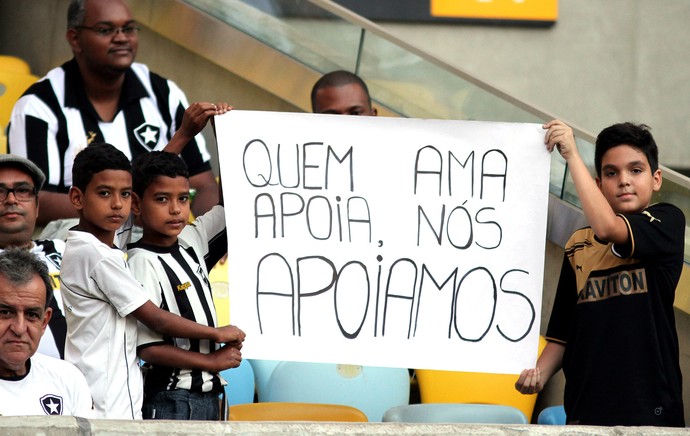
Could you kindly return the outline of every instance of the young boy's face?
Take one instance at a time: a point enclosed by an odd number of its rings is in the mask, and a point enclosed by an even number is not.
[[[79,227],[92,233],[105,243],[112,243],[112,234],[128,219],[131,209],[132,180],[130,172],[123,170],[104,170],[93,175],[84,192],[78,190],[70,192],[72,202],[80,212],[80,220]]]
[[[184,228],[189,219],[190,211],[189,182],[187,178],[179,176],[173,178],[165,176],[158,176],[145,190],[142,198],[135,201],[135,213],[138,213],[143,227],[143,234],[142,241],[149,244],[161,246],[169,246],[177,242],[177,237]]]
[[[618,145],[608,150],[602,157],[601,178],[597,178],[597,184],[615,213],[634,213],[642,211],[650,204],[652,194],[660,189],[662,181],[661,171],[657,169],[653,174],[647,158],[643,152],[628,145]]]

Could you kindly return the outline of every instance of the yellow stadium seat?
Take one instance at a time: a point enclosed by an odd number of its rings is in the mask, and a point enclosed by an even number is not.
[[[316,421],[339,422],[367,422],[367,418],[365,414],[356,408],[348,406],[331,404],[303,403],[283,402],[268,402],[264,403],[253,403],[233,405],[229,407],[228,420],[233,421]]]
[[[0,124],[0,154],[5,154],[7,151],[7,142],[6,135],[5,131],[6,127]]]
[[[230,324],[229,307],[228,269],[228,262],[216,264],[209,272],[209,281],[211,286],[212,294],[216,311],[218,323],[221,326]]]
[[[30,74],[30,67],[28,63],[22,59],[18,57],[9,55],[0,55],[0,71],[12,72],[24,74]]]
[[[415,371],[418,382],[422,403],[467,403],[505,405],[514,407],[523,412],[529,421],[531,421],[537,395],[523,395],[514,388],[518,375],[447,371],[419,369]],[[539,349],[540,354],[546,344],[546,340],[540,336]]]

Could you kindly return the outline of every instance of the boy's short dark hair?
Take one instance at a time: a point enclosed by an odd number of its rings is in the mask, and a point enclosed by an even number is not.
[[[94,174],[107,170],[123,170],[131,173],[131,164],[126,155],[112,145],[107,143],[93,143],[77,154],[74,160],[72,171],[73,186],[77,187],[84,193],[88,184],[92,179]]]
[[[154,151],[152,152],[143,154],[134,159],[132,164],[133,184],[133,190],[138,196],[142,197],[147,187],[159,176],[164,176],[172,178],[179,176],[189,179],[189,174],[187,166],[183,159],[175,154],[162,151]]]
[[[600,132],[596,139],[595,158],[595,164],[598,177],[601,177],[601,171],[602,159],[605,153],[610,149],[616,146],[623,145],[628,145],[644,153],[649,163],[652,174],[658,169],[658,148],[648,126],[644,124],[637,124],[626,122],[612,125],[606,128]]]
[[[315,107],[317,91],[323,88],[336,87],[352,84],[356,84],[360,86],[366,94],[369,105],[371,106],[371,100],[368,88],[365,82],[357,75],[348,71],[342,70],[337,70],[328,73],[321,77],[314,85],[311,92],[312,111]]]

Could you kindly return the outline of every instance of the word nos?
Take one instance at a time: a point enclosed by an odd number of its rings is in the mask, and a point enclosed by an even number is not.
[[[287,299],[290,303],[286,310],[290,312],[283,318],[292,324],[276,326],[271,318],[271,326],[281,331],[291,327],[293,336],[302,336],[302,308],[307,299],[330,293],[333,311],[328,306],[320,307],[322,323],[335,323],[343,337],[351,340],[365,334],[372,337],[405,334],[408,339],[416,335],[424,312],[432,316],[426,317],[437,324],[441,316],[448,324],[447,337],[470,342],[479,342],[493,329],[507,341],[519,342],[529,334],[536,318],[535,305],[517,283],[523,286],[530,273],[521,269],[510,269],[497,275],[485,267],[475,267],[463,273],[458,267],[444,273],[442,281],[438,279],[439,275],[432,273],[430,265],[407,258],[398,258],[386,269],[381,265],[382,257],[377,257],[379,264],[372,272],[364,262],[357,260],[348,261],[338,268],[328,257],[318,255],[295,258],[293,267],[285,255],[275,252],[264,255],[258,262],[256,272],[256,312],[260,333],[264,334],[262,313]],[[458,310],[471,299],[475,307],[482,307],[485,312],[480,318],[486,320],[482,330],[477,333],[474,320],[464,325]],[[530,315],[520,321],[495,319],[500,305],[505,305],[499,313],[515,312],[519,308]],[[406,320],[406,332],[392,331],[387,327],[388,317],[401,314]],[[433,290],[443,293],[444,302],[427,305]],[[402,305],[392,305],[395,301],[407,303]],[[392,286],[394,282],[398,285],[402,282],[407,286]],[[368,319],[370,328],[363,330]],[[467,328],[463,325],[472,326],[472,333]],[[483,304],[475,304],[478,297]],[[325,324],[314,329],[327,328]],[[403,312],[392,314],[391,310]],[[305,285],[312,282],[311,288]],[[446,311],[445,316],[439,309]]]
[[[508,170],[508,157],[501,149],[490,149],[481,156],[481,173],[476,173],[475,151],[470,151],[463,160],[456,151],[448,150],[445,162],[442,152],[436,147],[429,145],[418,150],[415,157],[414,176],[414,194],[427,197],[435,193],[440,197],[445,194],[451,197],[456,196],[463,198],[475,198],[475,180],[479,180],[479,200],[484,201],[505,202]],[[432,239],[440,246],[446,241],[454,248],[462,250],[467,249],[474,245],[486,249],[494,249],[499,247],[503,238],[503,231],[499,223],[490,217],[496,209],[492,206],[482,206],[471,215],[466,199],[462,204],[452,206],[442,205],[441,210],[432,212],[425,206],[420,204],[417,208],[417,245],[420,246],[424,228],[428,228],[432,233]],[[426,189],[420,184],[423,180],[430,189]]]

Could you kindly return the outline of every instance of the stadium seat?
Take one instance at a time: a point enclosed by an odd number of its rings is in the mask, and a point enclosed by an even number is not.
[[[281,360],[251,359],[250,362],[254,371],[256,393],[259,402],[264,402],[268,401],[266,395],[268,382],[274,370],[278,364],[282,362]]]
[[[233,421],[317,421],[340,422],[367,422],[367,417],[363,412],[355,408],[341,405],[325,404],[280,402],[268,402],[266,403],[255,403],[234,405],[229,407],[228,420]]]
[[[532,417],[537,395],[524,395],[515,390],[514,385],[519,375],[464,372],[417,369],[416,374],[422,403],[459,403],[504,405],[514,407],[522,411],[529,421]],[[541,352],[546,344],[545,338],[540,337],[539,352]]]
[[[36,76],[26,73],[9,72],[0,70],[0,126],[6,127],[9,121],[10,115],[15,103],[28,87],[38,80]]]
[[[528,424],[527,416],[519,410],[510,406],[479,404],[436,403],[432,404],[417,404],[393,407],[385,412],[383,416],[383,422],[424,423],[464,423],[487,424]]]
[[[266,386],[266,402],[293,402],[337,404],[355,407],[365,413],[369,422],[380,422],[385,411],[394,406],[409,404],[410,385],[409,372],[404,368],[387,368],[381,367],[284,361],[276,366]]]
[[[218,325],[222,326],[230,324],[229,307],[228,265],[228,262],[216,264],[209,272],[209,278],[214,304],[216,310]]]
[[[243,360],[239,367],[224,370],[220,372],[221,377],[226,380],[227,384],[225,388],[226,397],[228,405],[232,405],[250,403],[254,402],[255,388],[254,373],[251,365],[248,360]]]
[[[6,131],[6,126],[0,124],[0,154],[5,154],[7,151],[7,141],[6,134],[5,129]]]
[[[539,414],[537,420],[537,424],[550,425],[566,425],[566,414],[563,405],[557,405],[544,408]]]
[[[31,73],[29,64],[24,60],[18,57],[9,55],[0,55],[0,71],[11,72],[23,74],[29,74]]]

